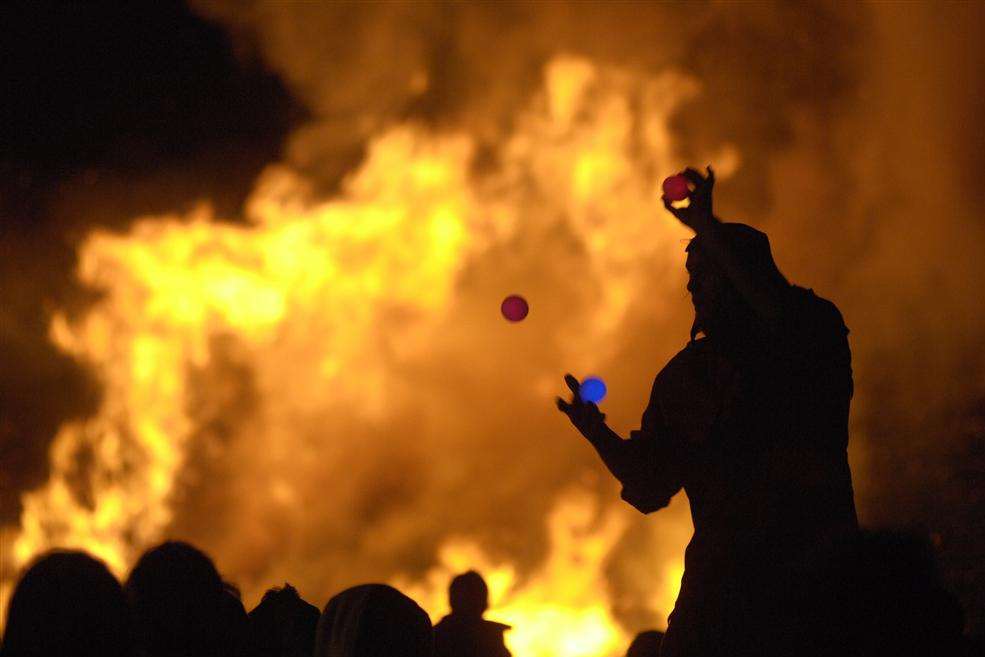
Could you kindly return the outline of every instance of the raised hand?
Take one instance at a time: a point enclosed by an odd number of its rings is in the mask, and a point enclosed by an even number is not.
[[[688,207],[675,208],[666,196],[661,197],[665,208],[684,224],[699,234],[703,229],[717,221],[714,216],[712,206],[712,192],[715,181],[715,175],[710,165],[706,167],[707,177],[689,166],[682,173],[695,188],[689,195],[690,202]]]
[[[558,409],[567,415],[572,423],[584,436],[589,437],[589,434],[604,423],[605,415],[600,412],[596,404],[583,401],[580,396],[580,385],[577,379],[569,373],[565,375],[564,379],[572,394],[571,402],[565,401],[562,397],[557,397],[556,402]]]

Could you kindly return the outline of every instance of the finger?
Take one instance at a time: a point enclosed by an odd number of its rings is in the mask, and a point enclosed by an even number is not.
[[[564,400],[560,397],[556,397],[556,404],[559,410],[570,416],[571,408],[570,404],[569,404]]]
[[[674,207],[669,199],[665,195],[662,198],[665,209],[672,213],[677,219],[682,220],[683,218],[681,213],[679,209]]]
[[[682,175],[697,188],[702,187],[706,182],[703,175],[693,168],[689,167],[684,169]]]
[[[707,180],[709,187],[713,186],[716,180],[714,172],[711,165],[706,165],[706,169],[708,173]]]
[[[566,374],[564,378],[566,383],[568,387],[575,396],[576,399],[580,399],[579,395],[580,389],[580,384],[574,376],[570,374]]]

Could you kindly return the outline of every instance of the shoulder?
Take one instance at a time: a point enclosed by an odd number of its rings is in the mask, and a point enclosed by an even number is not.
[[[791,285],[788,301],[792,322],[797,328],[815,333],[834,332],[840,334],[847,334],[848,330],[841,312],[833,302],[817,295],[813,290]]]
[[[460,625],[457,618],[453,615],[450,614],[443,617],[439,622],[434,625],[434,630],[439,631],[443,631]]]
[[[482,624],[484,628],[488,631],[501,634],[508,630],[512,629],[512,626],[494,621],[483,619]]]
[[[707,358],[711,350],[711,343],[706,337],[701,337],[690,341],[668,362],[668,366],[682,366],[689,365]]]
[[[659,380],[671,377],[682,371],[687,371],[703,363],[707,358],[710,352],[710,344],[706,338],[702,337],[691,341],[673,357],[661,370],[657,375],[656,379]]]
[[[649,407],[653,407],[659,399],[669,395],[678,396],[682,390],[688,387],[688,382],[698,379],[701,372],[707,369],[711,348],[709,341],[705,337],[691,341],[673,357],[667,363],[657,374],[652,382]]]
[[[839,371],[850,372],[851,362],[851,352],[848,337],[849,331],[839,310],[834,303],[815,294],[812,290],[801,288],[793,288],[791,299],[792,310],[789,315],[786,329],[777,352],[795,362],[808,366],[811,372],[816,372],[819,368],[828,371]]]

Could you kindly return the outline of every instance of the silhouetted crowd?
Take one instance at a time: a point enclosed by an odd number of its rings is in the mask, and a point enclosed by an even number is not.
[[[246,612],[237,589],[222,579],[213,561],[200,550],[184,542],[168,541],[143,553],[122,586],[102,562],[81,551],[55,550],[39,557],[23,573],[9,601],[1,657],[511,657],[503,637],[511,627],[482,618],[488,606],[488,588],[480,575],[473,570],[454,577],[449,588],[450,613],[433,626],[427,613],[413,600],[388,584],[360,584],[336,594],[321,610],[302,599],[291,585],[268,590],[254,610]],[[858,594],[852,605],[859,618],[856,654],[866,657],[951,655],[965,657],[981,654],[982,646],[963,635],[964,613],[955,596],[942,586],[931,544],[907,533],[864,532],[858,562]],[[650,629],[637,635],[626,652],[627,657],[659,657],[662,633]]]

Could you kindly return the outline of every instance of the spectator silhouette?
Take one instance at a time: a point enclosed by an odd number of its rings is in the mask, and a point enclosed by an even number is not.
[[[932,544],[927,537],[915,532],[896,530],[866,530],[861,534],[858,582],[858,615],[862,623],[860,634],[863,656],[870,657],[889,655],[896,657],[915,657],[929,655],[953,656],[970,654],[972,644],[963,635],[965,621],[963,610],[955,595],[946,589],[938,569],[938,561]]]
[[[656,630],[647,630],[639,633],[634,639],[627,650],[626,657],[660,657],[661,646],[664,634]]]
[[[312,657],[314,652],[315,634],[320,614],[318,608],[304,601],[292,586],[286,583],[283,588],[267,590],[259,605],[249,613],[251,655],[258,657]]]
[[[103,563],[83,552],[75,551],[52,551],[36,559],[21,577],[9,602],[2,651],[4,657],[123,657],[130,654],[130,639],[126,601],[121,586]]]
[[[452,612],[444,617],[434,628],[436,657],[510,657],[510,653],[504,642],[504,634],[511,626],[483,619],[483,615],[488,607],[488,589],[486,583],[478,572],[470,570],[453,578],[449,587],[449,601]]]
[[[318,622],[316,634],[315,657],[433,657],[433,635],[431,622],[426,612],[411,599],[394,588],[383,584],[365,584],[346,589],[332,598],[325,607]]]
[[[169,541],[145,552],[134,567],[125,586],[132,610],[138,654],[150,657],[226,657],[238,654],[242,637],[236,633],[245,629],[245,612],[240,601],[225,585],[210,558],[198,549],[184,542]]]
[[[578,380],[569,374],[564,378],[573,395],[570,402],[558,397],[557,404],[623,485],[622,498],[645,514],[662,509],[682,487],[689,498],[694,533],[685,553],[685,571],[661,650],[666,657],[733,655],[846,655],[851,641],[846,610],[848,571],[857,537],[857,524],[847,452],[849,407],[853,389],[848,331],[836,306],[806,289],[791,285],[776,267],[766,235],[744,224],[722,223],[712,212],[713,173],[709,166],[707,177],[690,168],[683,173],[694,187],[688,208],[676,208],[665,198],[665,208],[697,234],[687,247],[688,286],[695,312],[690,341],[656,376],[640,428],[624,440],[608,427],[595,404],[580,400]]]
[[[224,636],[222,640],[226,648],[226,653],[236,655],[246,655],[249,637],[249,619],[242,602],[239,590],[232,584],[224,582],[220,606],[220,629]]]

